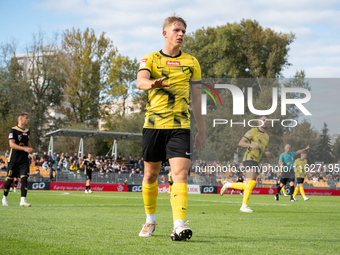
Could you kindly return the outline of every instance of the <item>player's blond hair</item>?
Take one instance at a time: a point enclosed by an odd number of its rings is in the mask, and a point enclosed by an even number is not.
[[[19,119],[21,117],[28,116],[28,113],[26,112],[22,112],[17,115],[17,119]]]
[[[163,30],[164,32],[165,28],[171,25],[175,22],[179,22],[183,24],[185,27],[186,29],[187,25],[184,19],[179,16],[178,16],[174,13],[173,15],[165,19],[165,20],[163,24]]]

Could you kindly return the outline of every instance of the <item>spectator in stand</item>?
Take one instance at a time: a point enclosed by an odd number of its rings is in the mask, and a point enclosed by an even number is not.
[[[166,180],[165,176],[163,174],[161,177],[161,183],[164,184]]]
[[[56,156],[55,164],[58,164],[60,160],[60,155],[58,153]]]
[[[58,167],[61,169],[63,166],[64,158],[65,157],[61,156],[59,161],[58,162]]]
[[[144,176],[144,174],[142,170],[140,170],[138,176],[139,178],[143,178]]]
[[[105,174],[105,173],[104,169],[102,165],[100,165],[99,168],[99,176],[100,178],[104,178]]]
[[[65,165],[67,166],[65,167],[68,171],[70,168],[70,157],[68,153],[69,152],[66,152],[64,157],[64,161],[67,163]]]
[[[52,156],[50,152],[48,152],[47,156],[47,160],[48,162],[52,162],[53,160]]]
[[[117,161],[120,161],[118,162],[122,161],[122,158],[120,154],[117,158]]]
[[[125,184],[127,185],[128,183],[128,179],[126,177],[124,183]]]
[[[121,172],[122,171],[118,171],[117,177],[117,181],[119,184],[123,183],[123,178]]]
[[[46,170],[50,168],[49,167],[47,160],[46,162],[46,159],[42,165],[42,169]]]
[[[43,161],[48,161],[48,157],[46,152],[43,152],[43,158],[42,156]]]
[[[53,164],[56,164],[58,161],[56,152],[54,152],[52,156]]]
[[[124,162],[123,162],[121,166],[120,171],[123,173],[128,173],[128,171],[127,167]]]
[[[120,168],[120,166],[115,160],[112,165],[113,171],[117,173],[118,173],[118,172]]]
[[[134,158],[133,160],[132,156],[129,156],[128,160],[128,164],[133,164],[134,162]]]
[[[9,150],[6,150],[5,154],[5,158],[8,158],[9,156]]]

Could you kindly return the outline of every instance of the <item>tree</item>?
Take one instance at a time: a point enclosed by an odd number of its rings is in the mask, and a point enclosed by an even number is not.
[[[335,142],[333,146],[333,153],[334,159],[337,163],[338,162],[340,161],[340,137],[339,135]]]
[[[26,46],[26,53],[20,55],[16,54],[16,48],[14,43],[2,46],[3,60],[2,68],[0,76],[2,77],[1,81],[2,93],[7,94],[0,110],[3,118],[11,117],[11,122],[17,123],[14,117],[18,112],[27,111],[30,117],[31,141],[34,146],[41,147],[42,143],[41,136],[47,131],[45,127],[51,126],[47,122],[51,118],[48,112],[55,106],[59,105],[62,91],[63,81],[63,76],[57,56],[58,49],[57,48],[56,37],[50,40],[45,37],[41,31],[37,35],[33,35],[33,39],[31,43]]]
[[[111,66],[109,73],[109,81],[110,87],[108,91],[108,94],[115,99],[123,101],[123,107],[122,115],[125,115],[126,106],[125,105],[126,99],[134,96],[136,88],[136,78],[139,65],[136,58],[134,60],[130,60],[129,57],[126,57],[119,54],[116,58],[112,58]]]
[[[333,160],[332,151],[331,147],[329,133],[328,135],[329,130],[326,123],[325,122],[322,130],[317,144],[315,150],[316,160],[324,162],[325,164],[330,163],[332,163]]]
[[[227,25],[211,28],[211,27],[199,29],[191,34],[187,35],[182,47],[183,51],[191,54],[197,58],[200,63],[203,77],[208,78],[268,78],[281,77],[283,69],[291,64],[288,61],[288,56],[289,46],[295,38],[294,33],[285,34],[280,32],[276,32],[269,28],[264,29],[257,21],[247,20],[242,19],[240,23],[227,23]]]
[[[103,96],[101,93],[108,84],[109,73],[111,61],[115,56],[117,51],[110,39],[106,37],[104,32],[97,38],[93,29],[87,28],[83,33],[79,30],[72,29],[64,31],[64,38],[62,42],[62,54],[60,54],[63,70],[66,77],[66,81],[64,91],[65,95],[63,99],[67,102],[60,109],[67,117],[68,121],[80,123],[96,119],[102,115],[100,105],[103,104]]]

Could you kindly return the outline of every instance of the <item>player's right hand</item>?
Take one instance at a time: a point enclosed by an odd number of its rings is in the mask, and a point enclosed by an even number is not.
[[[33,153],[34,151],[34,149],[30,147],[25,147],[24,150],[26,152],[29,154]]]
[[[168,77],[162,77],[162,78],[154,80],[150,85],[151,85],[151,88],[159,88],[170,87],[170,85],[168,84],[164,84],[163,81]]]

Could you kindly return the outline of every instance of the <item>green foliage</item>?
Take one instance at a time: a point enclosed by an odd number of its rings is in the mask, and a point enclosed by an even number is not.
[[[287,66],[291,65],[288,61],[288,56],[289,46],[296,37],[293,33],[286,34],[280,32],[276,32],[269,28],[264,28],[256,21],[242,19],[240,23],[229,23],[223,26],[211,27],[199,29],[191,34],[187,35],[182,47],[183,51],[191,54],[197,58],[201,66],[203,77],[208,78],[272,78],[282,76],[282,70]]]
[[[66,76],[66,80],[64,90],[64,100],[67,102],[60,107],[60,111],[66,115],[68,120],[73,122],[82,123],[89,120],[97,118],[102,115],[100,106],[103,102],[103,95],[101,95],[102,90],[107,86],[111,60],[113,59],[117,51],[109,38],[106,38],[104,32],[97,38],[93,29],[88,28],[83,32],[73,29],[64,31],[64,38],[62,42],[62,52],[59,56],[62,63],[62,69]]]
[[[340,160],[340,137],[339,135],[335,142],[333,148],[333,152],[334,160],[335,162],[339,162]]]
[[[316,145],[315,152],[316,160],[319,161],[326,163],[324,164],[331,163],[332,163],[334,159],[333,158],[332,151],[331,147],[329,134],[329,130],[326,123],[325,122],[318,141]]]
[[[122,115],[125,115],[125,111],[126,107],[125,102],[129,97],[133,97],[136,89],[137,89],[136,84],[136,78],[139,65],[138,64],[137,59],[131,60],[127,57],[123,56],[119,54],[118,56],[112,59],[111,65],[109,73],[109,86],[108,93],[113,99],[118,100],[123,100],[123,107]]]

